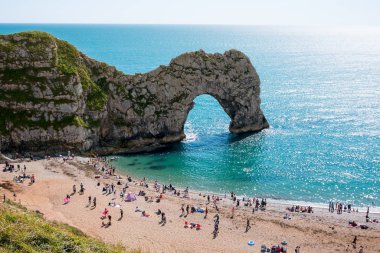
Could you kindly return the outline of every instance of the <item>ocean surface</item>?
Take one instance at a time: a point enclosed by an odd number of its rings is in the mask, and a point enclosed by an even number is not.
[[[240,195],[255,196],[286,200],[326,203],[331,200],[349,202],[359,206],[373,205],[380,206],[380,27],[310,27],[200,26],[122,25],[18,25],[2,24],[0,28],[0,33],[4,34],[30,30],[44,30],[73,44],[89,56],[112,65],[129,74],[150,71],[162,64],[168,64],[170,59],[184,52],[202,49],[208,52],[222,52],[232,48],[240,50],[250,57],[261,79],[261,107],[272,128],[259,133],[245,136],[234,136],[228,132],[229,118],[215,99],[206,95],[196,97],[195,106],[190,113],[185,127],[187,139],[169,149],[154,153],[123,156],[113,163],[120,169],[132,175],[199,190],[223,193],[233,191]]]

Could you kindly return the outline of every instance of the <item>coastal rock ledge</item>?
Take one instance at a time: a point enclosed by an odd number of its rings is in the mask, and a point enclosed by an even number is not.
[[[70,150],[81,153],[96,153],[101,154],[148,151],[169,143],[178,142],[185,138],[184,124],[197,96],[208,93],[217,100],[231,119],[229,130],[233,133],[255,132],[267,128],[268,124],[260,108],[260,80],[249,59],[241,52],[234,50],[227,51],[223,54],[208,54],[201,50],[183,54],[171,60],[170,64],[144,74],[127,75],[104,63],[91,59],[77,50],[74,46],[47,33],[35,31],[0,36],[0,152],[31,152],[50,153]]]

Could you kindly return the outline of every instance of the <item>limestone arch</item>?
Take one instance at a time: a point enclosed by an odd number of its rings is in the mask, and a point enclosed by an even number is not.
[[[112,128],[107,128],[104,140],[114,146],[114,139],[121,140],[121,146],[137,146],[144,142],[144,146],[177,142],[185,138],[184,127],[188,115],[194,104],[193,102],[196,97],[206,94],[215,98],[230,118],[229,131],[233,133],[242,133],[259,131],[269,126],[260,108],[260,80],[249,59],[241,52],[234,50],[227,51],[223,54],[208,54],[201,50],[183,54],[175,58],[166,66],[162,66],[148,73],[126,76],[124,80],[124,93],[118,93],[113,96],[116,101],[111,101],[112,106],[109,123],[115,118],[124,120],[125,126],[116,127],[114,123]],[[141,103],[143,106],[136,109]]]
[[[169,65],[163,68],[166,78],[164,85],[164,91],[168,90],[165,100],[169,102],[167,106],[170,110],[168,117],[176,120],[176,122],[171,122],[170,127],[174,134],[179,134],[184,138],[184,125],[190,111],[193,107],[195,98],[202,95],[209,95],[216,99],[225,112],[230,118],[229,130],[233,133],[254,132],[269,126],[260,108],[260,80],[256,71],[248,58],[242,53],[235,50],[231,50],[221,54],[207,54],[202,51],[187,53],[173,59]]]

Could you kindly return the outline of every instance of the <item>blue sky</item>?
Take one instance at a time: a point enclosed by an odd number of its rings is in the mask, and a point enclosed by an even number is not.
[[[122,0],[0,0],[0,23],[115,23],[138,24],[231,24],[254,25],[380,25],[380,0],[245,0]]]

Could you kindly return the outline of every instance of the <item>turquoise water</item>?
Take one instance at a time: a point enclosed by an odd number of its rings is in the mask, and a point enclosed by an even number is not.
[[[257,134],[239,137],[228,134],[229,119],[216,100],[208,96],[201,96],[196,99],[196,107],[190,112],[186,127],[187,140],[169,149],[157,153],[122,156],[115,164],[132,175],[202,190],[214,191],[222,193],[232,191],[243,194],[282,199],[326,203],[331,199],[351,202],[357,205],[380,204],[380,28],[265,27],[162,26],[84,25],[0,25],[0,34],[36,29],[47,31],[74,44],[89,56],[108,63],[127,73],[146,72],[162,64],[168,64],[171,58],[183,52],[200,49],[210,52],[222,52],[228,49],[235,48],[242,51],[250,57],[260,76],[262,83],[262,108],[272,128]]]

